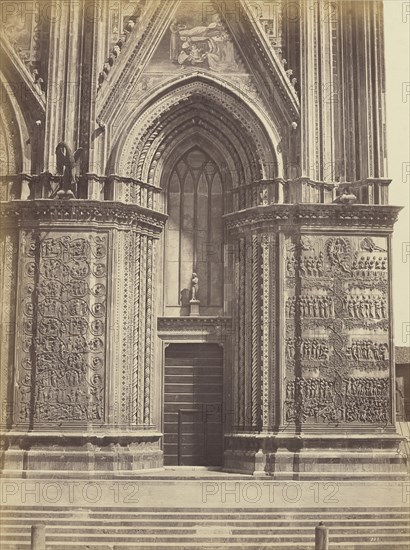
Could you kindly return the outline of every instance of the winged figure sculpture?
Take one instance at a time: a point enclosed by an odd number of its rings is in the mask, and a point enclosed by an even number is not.
[[[60,142],[57,146],[55,152],[56,156],[57,174],[61,176],[61,180],[59,188],[56,194],[58,198],[62,198],[67,199],[72,198],[76,198],[78,181],[81,171],[81,164],[83,149],[79,148],[73,154],[71,148],[64,142]]]

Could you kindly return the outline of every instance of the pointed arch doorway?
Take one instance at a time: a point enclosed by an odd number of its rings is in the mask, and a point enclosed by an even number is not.
[[[223,315],[224,280],[223,259],[223,230],[224,196],[221,169],[205,148],[195,145],[175,159],[165,184],[166,202],[168,218],[164,239],[164,310],[167,316],[189,317],[192,312],[190,303],[192,274],[196,272],[199,283],[197,298],[199,302],[198,317]],[[191,342],[170,344],[166,347],[164,365],[164,395],[163,448],[165,465],[196,466],[222,466],[222,420],[223,398],[223,350],[218,344]],[[184,339],[186,335],[181,331],[180,338]]]
[[[221,443],[218,459],[207,456],[205,443],[190,453],[178,452],[181,443],[204,429],[190,420],[193,432],[185,433],[177,427],[185,424],[185,409],[208,410],[210,393],[217,399],[221,418],[219,432],[213,439],[220,441],[236,429],[238,400],[249,399],[250,384],[244,385],[244,375],[238,376],[238,339],[246,329],[249,334],[249,315],[244,315],[245,308],[238,309],[238,296],[246,294],[244,272],[243,250],[247,250],[248,236],[238,241],[238,234],[225,221],[246,209],[278,200],[277,163],[271,135],[274,130],[258,116],[257,107],[248,105],[238,93],[228,85],[206,75],[190,75],[159,89],[152,99],[142,107],[138,125],[131,129],[121,148],[120,167],[135,180],[145,182],[148,189],[135,193],[141,205],[160,210],[168,215],[155,256],[155,286],[149,300],[150,312],[157,316],[155,349],[145,354],[145,370],[138,368],[140,386],[152,391],[154,416],[160,429],[164,464],[218,465],[227,451]],[[206,386],[214,375],[206,364],[199,366],[207,372],[197,387],[192,381],[201,379],[195,370],[199,360],[209,355],[211,344],[218,344],[220,371],[216,374],[218,390]],[[193,312],[190,304],[193,273],[199,278],[198,311]],[[191,380],[172,379],[170,368],[189,366]],[[145,261],[145,249],[142,247],[141,272],[153,266]],[[145,310],[141,303],[139,325],[145,327]],[[174,365],[169,364],[173,344],[190,347],[174,349]],[[146,283],[152,276],[152,270],[141,281],[143,292]],[[176,412],[168,409],[172,403],[178,405]],[[184,366],[183,358],[191,363]]]

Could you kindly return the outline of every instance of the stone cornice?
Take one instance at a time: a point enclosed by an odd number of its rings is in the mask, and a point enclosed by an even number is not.
[[[9,223],[15,227],[24,223],[68,223],[77,222],[86,224],[91,223],[111,224],[146,230],[158,234],[162,231],[167,218],[165,214],[136,205],[122,203],[110,201],[102,201],[47,199],[43,200],[0,202],[0,220],[2,227]]]
[[[274,225],[309,226],[324,227],[322,226],[358,228],[356,227],[379,228],[386,230],[392,230],[394,224],[397,220],[401,207],[391,206],[361,205],[327,204],[275,204],[255,207],[224,215],[227,229],[233,230],[245,227],[269,224]]]
[[[183,316],[179,317],[158,317],[157,324],[157,333],[160,338],[164,340],[200,340],[208,342],[212,342],[222,344],[226,338],[226,331],[231,325],[232,319],[229,317],[199,316]]]
[[[177,317],[158,317],[158,330],[167,329],[173,327],[177,328],[186,327],[198,327],[206,325],[213,326],[229,325],[231,322],[231,317],[206,316],[181,316]]]

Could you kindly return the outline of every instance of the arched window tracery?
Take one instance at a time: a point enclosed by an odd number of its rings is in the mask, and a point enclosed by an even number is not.
[[[166,191],[168,218],[165,240],[165,307],[173,309],[171,314],[176,314],[178,309],[182,315],[188,312],[180,309],[189,306],[192,273],[197,273],[199,281],[198,299],[200,300],[201,314],[222,314],[223,298],[223,225],[222,218],[224,207],[224,196],[221,175],[217,165],[208,154],[199,148],[195,147],[183,155],[177,162],[171,172]]]

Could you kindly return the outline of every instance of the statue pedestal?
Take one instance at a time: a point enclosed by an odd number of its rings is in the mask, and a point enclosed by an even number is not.
[[[199,316],[199,309],[200,301],[198,300],[190,300],[190,311],[189,315],[192,316]]]
[[[58,199],[68,200],[69,199],[74,199],[76,198],[73,192],[74,191],[69,190],[65,191],[63,190],[59,190],[56,195]]]

